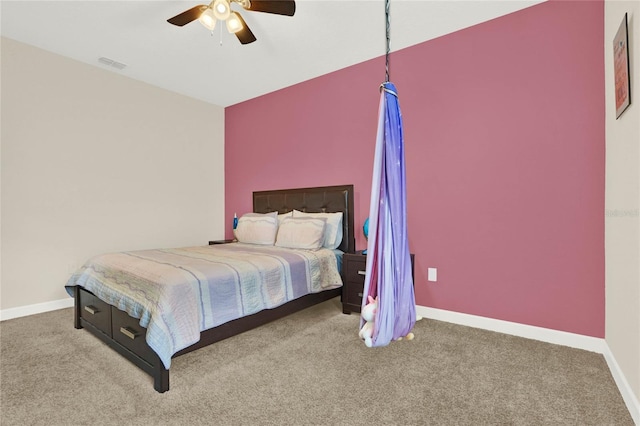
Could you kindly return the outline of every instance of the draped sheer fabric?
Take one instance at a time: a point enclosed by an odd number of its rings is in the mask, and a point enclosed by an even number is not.
[[[378,304],[372,341],[374,347],[386,346],[393,340],[406,336],[412,329],[416,320],[414,291],[410,256],[407,237],[406,202],[406,182],[402,120],[396,89],[392,83],[386,81],[382,86],[379,113],[379,118],[373,170],[369,224],[366,271],[362,307],[366,305],[368,296],[377,297]],[[365,323],[361,320],[361,328]]]

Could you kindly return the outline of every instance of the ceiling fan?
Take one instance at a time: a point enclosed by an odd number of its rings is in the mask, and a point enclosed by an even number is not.
[[[199,20],[201,24],[211,31],[214,29],[217,21],[226,21],[226,25],[229,32],[236,35],[241,44],[248,44],[256,41],[256,38],[239,13],[231,10],[230,3],[238,3],[242,8],[246,10],[289,16],[293,16],[295,12],[296,6],[294,0],[213,0],[207,5],[199,5],[185,11],[167,20],[167,22],[177,26],[183,26],[195,20]]]

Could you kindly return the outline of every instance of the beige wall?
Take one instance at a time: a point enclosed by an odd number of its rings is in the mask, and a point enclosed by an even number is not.
[[[605,339],[636,397],[640,401],[640,107],[640,98],[638,64],[640,57],[640,24],[640,3],[636,1],[609,1],[605,1],[605,50],[606,123],[605,255],[606,315]],[[626,11],[628,15],[630,42],[631,87],[631,104],[620,118],[616,120],[615,111],[613,64],[613,39]]]
[[[110,251],[206,244],[209,239],[222,238],[224,234],[224,109],[127,78],[125,70],[120,74],[72,60],[2,37],[1,184],[1,260],[0,309],[6,309],[67,298],[63,287],[72,271],[91,256]]]

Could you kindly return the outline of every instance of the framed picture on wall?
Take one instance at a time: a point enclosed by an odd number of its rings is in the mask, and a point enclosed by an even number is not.
[[[628,38],[627,15],[625,12],[624,18],[615,36],[613,43],[614,65],[615,89],[616,119],[620,117],[621,115],[631,103],[630,94],[630,74],[629,59]]]

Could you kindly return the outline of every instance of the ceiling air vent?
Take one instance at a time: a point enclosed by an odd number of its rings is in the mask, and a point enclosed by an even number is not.
[[[124,69],[127,65],[123,63],[115,61],[111,59],[104,57],[100,57],[98,60],[100,63],[117,69],[120,70]]]

